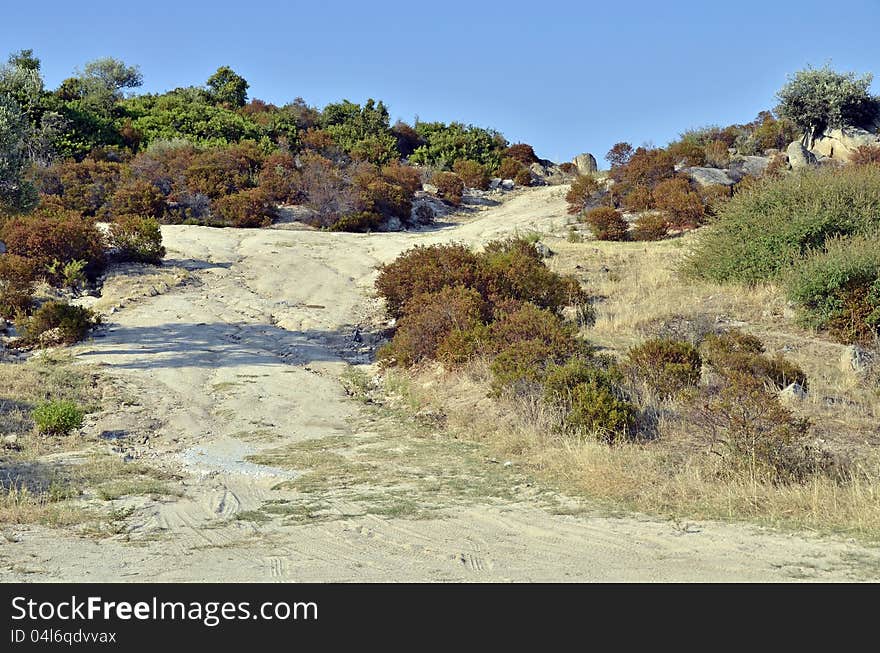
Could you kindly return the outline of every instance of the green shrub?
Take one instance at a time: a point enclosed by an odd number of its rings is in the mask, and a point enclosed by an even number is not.
[[[839,340],[848,343],[873,341],[880,331],[880,241],[877,236],[831,239],[823,251],[814,253],[788,275],[786,283],[789,298],[800,306],[803,312],[803,321],[809,327],[826,330]]]
[[[399,318],[403,313],[403,305],[416,295],[436,292],[448,286],[478,287],[481,278],[482,268],[480,257],[462,244],[443,244],[428,246],[417,246],[400,255],[391,263],[380,266],[376,286],[378,292],[386,301],[386,308],[390,316]]]
[[[623,218],[619,211],[609,207],[597,207],[587,212],[582,220],[589,225],[596,239],[616,241],[626,240],[628,233],[628,223]]]
[[[416,148],[410,157],[410,161],[415,164],[435,166],[446,169],[459,159],[472,160],[484,165],[489,169],[494,169],[500,164],[500,152],[508,144],[498,132],[455,122],[448,124],[437,122],[417,122],[414,129],[425,144]]]
[[[501,351],[514,343],[525,341],[539,341],[547,345],[553,353],[554,358],[569,356],[579,351],[581,344],[575,337],[574,328],[564,322],[555,314],[548,310],[539,308],[531,303],[521,303],[515,309],[496,316],[489,329],[492,346],[495,351]]]
[[[490,178],[484,166],[477,162],[462,159],[458,159],[453,165],[453,170],[462,180],[467,187],[483,190],[489,189]]]
[[[701,352],[706,363],[718,374],[725,378],[735,376],[749,376],[764,382],[770,382],[780,390],[795,382],[804,388],[808,388],[808,380],[802,369],[779,354],[771,358],[765,355],[763,343],[757,337],[733,329],[724,333],[708,335],[702,343]]]
[[[67,400],[59,400],[42,403],[33,410],[33,418],[38,432],[43,435],[67,435],[72,431],[81,427],[83,422],[84,413],[74,402]]]
[[[437,188],[437,196],[455,206],[460,205],[465,187],[463,180],[457,174],[448,172],[438,172],[430,180]]]
[[[490,366],[492,377],[492,391],[497,396],[505,393],[520,394],[538,389],[546,374],[547,367],[552,364],[563,362],[568,356],[554,350],[553,346],[542,340],[534,339],[517,341],[508,345],[495,357]]]
[[[740,281],[753,283],[773,278],[786,269],[801,262],[810,252],[822,249],[827,240],[835,236],[875,233],[880,227],[880,166],[851,166],[840,169],[822,168],[776,178],[766,178],[758,181],[719,207],[717,219],[697,242],[685,269],[693,275],[716,281]]]
[[[620,387],[621,376],[614,367],[597,365],[593,360],[575,357],[560,365],[551,365],[546,372],[544,390],[545,401],[564,410],[563,425],[566,431],[580,435],[589,435],[606,442],[611,442],[631,437],[636,420],[637,412]]]
[[[644,384],[651,393],[662,398],[674,398],[684,390],[697,385],[701,375],[702,359],[697,349],[690,343],[668,339],[654,338],[630,349],[622,366],[625,371],[635,382]]]
[[[156,264],[160,264],[166,252],[162,242],[162,237],[159,224],[157,219],[135,215],[123,215],[117,217],[116,221],[110,225],[107,240],[109,246],[116,250],[116,256],[121,260]]]
[[[92,310],[58,301],[49,301],[44,304],[30,316],[22,315],[16,319],[15,326],[23,343],[29,345],[41,345],[72,344],[84,339],[92,328],[100,323],[100,318]]]
[[[382,215],[369,211],[363,211],[342,216],[327,228],[329,231],[340,232],[369,232],[374,231],[382,225],[383,221]]]

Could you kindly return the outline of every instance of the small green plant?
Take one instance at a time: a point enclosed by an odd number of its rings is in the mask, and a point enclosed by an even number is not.
[[[636,383],[642,383],[655,395],[665,399],[674,398],[684,390],[697,385],[701,375],[702,359],[697,349],[689,343],[670,339],[654,338],[630,349],[623,364],[623,369]]]
[[[806,389],[808,385],[807,376],[800,367],[784,358],[780,353],[771,358],[766,355],[764,346],[760,339],[735,329],[723,333],[707,335],[701,346],[703,358],[713,371],[725,378],[736,376],[747,376],[763,382],[770,382],[777,388],[782,389],[792,383],[797,383]]]
[[[144,218],[134,215],[118,216],[115,222],[110,225],[108,239],[109,246],[115,250],[117,257],[121,260],[156,264],[160,264],[165,254],[160,227],[156,219],[152,218]]]
[[[88,262],[84,260],[75,260],[63,263],[55,258],[52,263],[47,266],[47,272],[51,277],[60,279],[60,285],[64,288],[68,289],[74,293],[78,293],[88,280],[85,272]]]
[[[59,400],[42,403],[33,410],[33,418],[38,432],[42,435],[67,435],[72,431],[81,427],[83,422],[84,412],[74,402],[67,400]]]
[[[614,365],[604,359],[574,357],[560,365],[551,365],[546,373],[544,388],[544,400],[551,405],[561,408],[564,412],[563,421],[564,430],[581,436],[588,435],[609,443],[632,437],[637,415],[636,409],[626,396],[620,385],[622,377]]]
[[[49,301],[44,304],[30,316],[20,315],[16,320],[15,325],[23,343],[29,345],[43,345],[72,344],[84,339],[92,328],[100,323],[100,317],[90,309],[57,301]]]

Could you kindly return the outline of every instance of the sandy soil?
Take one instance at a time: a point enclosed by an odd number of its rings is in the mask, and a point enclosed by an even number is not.
[[[124,536],[94,540],[31,526],[0,545],[1,581],[616,581],[705,581],[876,580],[880,555],[853,542],[776,533],[745,526],[713,523],[677,524],[635,516],[619,517],[566,513],[534,495],[534,488],[494,464],[487,497],[464,486],[452,493],[433,493],[417,483],[405,489],[410,506],[431,505],[431,511],[377,510],[376,496],[365,502],[344,483],[321,488],[322,510],[304,518],[242,519],[267,505],[308,498],[308,489],[278,486],[300,478],[297,471],[245,461],[245,455],[316,441],[335,441],[373,451],[367,476],[397,478],[382,470],[402,463],[383,460],[374,443],[394,441],[396,425],[348,397],[338,377],[349,365],[367,362],[367,346],[355,335],[357,326],[376,312],[372,289],[376,266],[418,243],[457,241],[474,244],[517,231],[565,231],[564,188],[534,189],[465,216],[457,223],[425,232],[357,235],[305,231],[215,229],[190,226],[163,227],[169,266],[189,269],[190,281],[129,304],[109,315],[106,333],[76,348],[78,359],[102,365],[120,394],[135,398],[119,409],[98,415],[89,428],[124,434],[116,448],[180,473],[182,497],[133,500]],[[439,472],[418,454],[419,440],[410,440],[416,454],[403,457],[409,477],[422,480],[433,474],[481,478],[479,455],[458,471],[455,456],[448,456]]]

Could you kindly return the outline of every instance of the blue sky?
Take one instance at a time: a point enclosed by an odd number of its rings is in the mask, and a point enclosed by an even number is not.
[[[90,2],[17,2],[3,8],[0,42],[6,52],[32,47],[42,60],[47,85],[53,87],[87,61],[108,55],[142,67],[146,92],[200,84],[220,65],[230,65],[250,82],[250,95],[279,104],[298,96],[319,107],[344,97],[360,103],[369,97],[385,100],[394,119],[455,120],[496,128],[512,141],[530,142],[541,156],[560,161],[586,150],[601,158],[615,141],[666,143],[688,127],[750,121],[759,110],[774,106],[774,94],[791,71],[829,63],[837,69],[880,73],[880,0],[797,1],[681,2],[616,1],[492,2],[445,0],[394,2],[285,2],[268,0],[193,2],[158,0],[141,3],[99,0]]]

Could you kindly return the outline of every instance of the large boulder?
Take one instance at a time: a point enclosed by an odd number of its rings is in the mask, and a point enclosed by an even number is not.
[[[799,141],[794,141],[788,147],[786,151],[791,168],[794,170],[802,169],[816,166],[818,163],[816,156]]]
[[[745,156],[740,164],[740,169],[742,173],[755,177],[759,177],[764,174],[772,158],[768,156]]]
[[[573,159],[573,163],[577,169],[578,173],[582,175],[592,174],[598,170],[597,162],[594,156],[589,153],[584,153],[577,156]]]
[[[681,172],[689,177],[701,187],[715,185],[733,186],[737,180],[732,177],[727,170],[715,168],[703,167],[689,167],[681,169]]]
[[[842,128],[825,130],[815,141],[811,150],[813,154],[829,158],[834,161],[848,162],[853,152],[862,146],[880,146],[880,135],[872,126],[872,130],[847,126]]]

